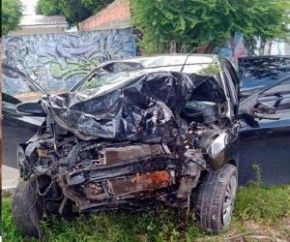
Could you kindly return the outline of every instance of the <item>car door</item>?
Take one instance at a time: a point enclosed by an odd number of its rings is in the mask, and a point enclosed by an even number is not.
[[[16,158],[17,148],[18,144],[27,141],[31,136],[35,134],[39,127],[42,123],[44,119],[42,118],[22,116],[22,115],[16,113],[16,105],[21,102],[17,99],[7,94],[2,93],[2,124],[3,146],[3,164],[10,167],[17,168]]]
[[[240,184],[247,184],[250,180],[255,180],[257,172],[252,169],[253,164],[257,164],[261,173],[262,182],[266,185],[290,184],[290,76],[274,86],[259,95],[258,102],[268,105],[276,109],[276,113],[280,116],[280,120],[259,120],[259,128],[251,128],[244,124],[240,130],[240,163],[239,167],[240,171]]]

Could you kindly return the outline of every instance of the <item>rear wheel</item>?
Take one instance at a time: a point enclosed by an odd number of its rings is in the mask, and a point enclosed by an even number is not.
[[[15,194],[13,198],[12,207],[13,216],[18,227],[23,234],[27,236],[41,237],[41,231],[39,225],[40,220],[42,219],[44,214],[43,203],[43,199],[37,195],[36,178],[32,178],[26,181],[21,180],[18,185],[16,189]]]
[[[206,175],[199,188],[196,206],[196,213],[198,220],[199,227],[205,231],[211,233],[218,233],[229,225],[232,216],[238,183],[237,178],[237,168],[231,164],[227,164],[218,170],[210,172]]]

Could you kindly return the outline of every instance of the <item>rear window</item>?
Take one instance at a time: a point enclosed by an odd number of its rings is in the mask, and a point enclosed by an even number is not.
[[[240,85],[241,89],[250,89],[267,86],[267,85],[271,84],[287,75],[290,75],[290,56],[269,56],[263,57],[258,57],[240,58],[238,63],[240,79]]]

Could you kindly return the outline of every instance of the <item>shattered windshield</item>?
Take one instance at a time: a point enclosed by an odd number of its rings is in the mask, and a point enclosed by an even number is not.
[[[85,81],[81,87],[77,90],[100,89],[110,89],[119,85],[133,78],[149,73],[160,72],[160,71],[181,72],[188,74],[196,74],[210,76],[215,76],[218,80],[218,74],[221,72],[218,64],[214,63],[193,63],[192,61],[186,64],[182,63],[180,59],[173,58],[168,60],[167,58],[163,58],[159,59],[153,58],[153,60],[150,58],[146,59],[140,58],[140,61],[138,58],[138,63],[141,64],[139,69],[136,70],[136,60],[132,60],[132,66],[134,66],[131,71],[128,67],[129,62],[125,63],[127,64],[125,68],[122,62],[112,63],[110,64],[110,68],[105,68],[105,71],[100,72]],[[183,57],[183,62],[185,61]]]
[[[61,126],[75,134],[80,138],[86,140],[94,139],[99,137],[108,139],[127,140],[137,140],[144,139],[148,142],[158,142],[164,139],[163,135],[156,137],[156,133],[166,134],[163,129],[167,124],[171,127],[175,126],[175,115],[180,114],[190,119],[205,123],[213,122],[221,117],[226,110],[226,100],[220,77],[221,71],[217,61],[205,59],[195,63],[189,57],[183,56],[183,58],[137,58],[129,60],[107,62],[85,76],[76,88],[70,92],[55,96],[51,96],[49,100],[43,99],[42,102],[51,117]]]

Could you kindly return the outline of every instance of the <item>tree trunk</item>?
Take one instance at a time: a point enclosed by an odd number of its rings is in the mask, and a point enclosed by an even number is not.
[[[264,39],[261,39],[261,43],[259,49],[259,53],[260,57],[262,55],[264,55],[265,46],[266,42]]]
[[[177,45],[176,41],[172,41],[170,44],[169,53],[176,53],[177,51]]]
[[[204,53],[208,54],[212,54],[215,46],[213,43],[210,43],[206,46],[205,51]]]

